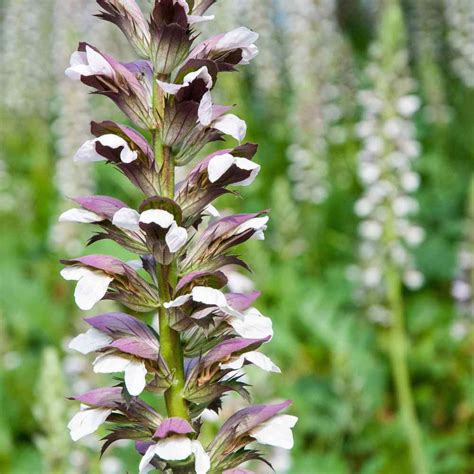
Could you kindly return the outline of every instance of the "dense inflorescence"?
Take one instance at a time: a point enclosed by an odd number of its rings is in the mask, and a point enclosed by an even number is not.
[[[469,194],[468,213],[465,225],[465,235],[458,254],[458,267],[456,277],[453,282],[451,291],[458,310],[458,316],[451,329],[452,336],[457,339],[462,339],[468,334],[474,320],[474,181],[472,179]]]
[[[451,49],[452,59],[451,64],[453,72],[458,76],[465,86],[470,88],[474,87],[474,3],[469,0],[445,0],[445,9],[448,33],[448,39]]]
[[[424,237],[423,229],[411,221],[418,208],[418,203],[413,194],[419,188],[420,176],[415,170],[414,164],[420,153],[420,144],[417,140],[413,118],[420,105],[420,100],[416,93],[416,83],[408,73],[408,53],[400,33],[403,27],[399,15],[392,15],[393,9],[389,9],[381,29],[381,36],[371,49],[371,61],[366,71],[372,87],[359,92],[359,100],[362,110],[362,119],[355,130],[363,144],[358,156],[358,175],[364,192],[355,205],[355,212],[360,219],[359,230],[361,241],[359,250],[361,263],[357,273],[361,286],[361,299],[369,308],[369,317],[383,324],[389,324],[390,312],[386,308],[386,298],[387,290],[385,269],[393,267],[408,288],[417,289],[423,284],[423,276],[415,267],[412,250],[422,242]]]
[[[96,389],[72,398],[83,406],[68,424],[73,441],[92,433],[105,422],[110,431],[104,438],[103,452],[118,439],[132,439],[142,457],[138,471],[217,473],[250,472],[237,468],[247,460],[262,459],[260,452],[248,444],[255,442],[290,449],[293,443],[291,429],[298,420],[293,416],[280,414],[291,402],[246,407],[227,419],[207,448],[201,444],[200,430],[207,413],[220,411],[223,396],[233,391],[249,400],[247,386],[242,379],[244,365],[250,364],[273,373],[281,370],[258,350],[273,337],[272,321],[252,306],[259,292],[239,293],[225,290],[229,282],[222,267],[235,266],[248,267],[231,249],[250,239],[263,239],[268,220],[267,211],[221,217],[212,202],[221,195],[231,192],[228,187],[251,185],[261,168],[253,160],[258,146],[243,142],[247,124],[230,112],[232,107],[214,104],[211,94],[220,73],[234,71],[237,66],[248,64],[258,53],[255,43],[259,35],[243,26],[193,45],[197,35],[194,24],[213,19],[205,13],[214,1],[155,0],[148,21],[134,0],[96,0],[101,8],[99,17],[117,25],[143,59],[123,64],[88,43],[80,43],[65,74],[71,79],[80,81],[116,104],[140,132],[130,126],[111,121],[91,122],[92,139],[85,142],[73,157],[77,163],[103,161],[118,169],[144,196],[137,210],[111,196],[84,196],[73,199],[79,207],[63,212],[60,221],[96,224],[100,230],[89,241],[111,240],[140,258],[126,262],[108,255],[90,255],[62,261],[66,265],[61,274],[67,280],[76,280],[75,301],[82,310],[90,310],[102,299],[115,300],[136,316],[117,311],[87,318],[90,329],[72,340],[70,347],[84,354],[98,352],[93,364],[94,373],[117,373],[114,386]],[[237,140],[236,146],[212,153],[194,165],[183,180],[175,184],[175,168],[189,164],[206,144],[224,139],[227,135]],[[161,413],[140,397],[145,392],[164,396],[166,414]],[[145,323],[158,313],[158,328]]]
[[[315,2],[310,0],[299,0],[285,4],[287,39],[292,53],[288,58],[288,71],[293,92],[293,98],[291,110],[291,144],[287,151],[290,162],[289,175],[294,185],[293,194],[297,200],[318,204],[326,199],[330,191],[328,175],[331,145],[345,143],[349,134],[344,122],[353,115],[352,94],[354,83],[354,67],[350,48],[339,27],[337,17],[337,2],[333,0],[324,0]],[[307,35],[308,30],[312,32],[311,36]]]

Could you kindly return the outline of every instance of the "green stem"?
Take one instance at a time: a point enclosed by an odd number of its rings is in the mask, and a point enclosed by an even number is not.
[[[172,329],[169,324],[169,312],[161,305],[159,312],[160,346],[161,355],[172,373],[173,374],[171,387],[165,392],[165,399],[167,411],[169,417],[177,416],[185,419],[189,419],[189,414],[187,405],[183,395],[185,383],[184,362],[183,351],[179,332]],[[170,287],[170,280],[174,280],[176,273],[174,264],[170,265],[161,265],[157,271],[157,275],[161,302],[171,300]]]
[[[170,313],[173,309],[167,311],[163,306],[163,302],[171,300],[177,277],[177,271],[176,260],[169,265],[158,265],[156,271],[160,300],[162,305],[158,308],[160,340],[160,352],[163,359],[172,373],[171,387],[165,392],[165,400],[168,417],[176,416],[189,420],[189,412],[187,403],[183,396],[185,384],[184,362],[183,349],[180,334],[170,326]],[[153,148],[156,164],[156,169],[159,174],[160,191],[163,197],[174,199],[174,161],[170,147],[163,146],[159,139],[158,130],[151,130],[153,141]],[[157,85],[156,77],[153,86],[153,107],[157,122],[162,117],[164,109],[164,97]],[[167,80],[167,76],[161,79]]]
[[[423,446],[422,434],[416,413],[411,384],[407,360],[407,340],[404,319],[404,313],[401,281],[397,270],[393,265],[389,265],[386,275],[389,304],[391,308],[392,317],[391,326],[389,330],[389,346],[391,364],[396,391],[399,409],[409,445],[412,464],[414,473],[419,474],[426,474],[429,472]]]

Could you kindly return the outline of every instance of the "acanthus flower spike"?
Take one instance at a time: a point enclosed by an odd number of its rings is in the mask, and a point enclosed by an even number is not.
[[[232,71],[250,61],[257,53],[257,34],[243,27],[193,45],[196,36],[193,24],[213,18],[205,14],[215,0],[154,0],[150,16],[147,20],[134,0],[96,0],[102,10],[97,16],[118,26],[142,59],[129,63],[120,62],[83,42],[72,56],[66,74],[112,99],[131,121],[143,131],[111,121],[91,122],[92,138],[82,145],[73,159],[77,162],[105,161],[121,172],[142,194],[142,201],[136,208],[111,196],[85,196],[72,198],[77,206],[61,214],[59,221],[96,225],[100,230],[89,239],[89,245],[107,238],[140,258],[126,262],[111,256],[94,254],[63,261],[65,267],[60,274],[67,280],[76,281],[75,300],[80,309],[89,310],[102,299],[114,300],[135,312],[135,316],[116,311],[86,318],[89,328],[70,341],[69,347],[83,354],[96,354],[91,366],[95,372],[113,374],[115,386],[100,388],[72,398],[82,405],[68,425],[73,441],[107,427],[102,453],[117,440],[132,440],[141,459],[136,463],[140,474],[152,471],[241,474],[251,472],[238,467],[246,461],[263,459],[259,452],[246,446],[254,441],[288,449],[293,445],[292,431],[297,417],[279,413],[291,403],[249,406],[227,419],[210,445],[203,444],[201,430],[205,412],[218,414],[226,393],[234,392],[250,403],[249,387],[244,378],[247,365],[278,374],[280,368],[263,352],[273,336],[273,322],[254,306],[260,292],[232,288],[222,268],[230,264],[248,268],[245,262],[229,251],[250,239],[263,240],[268,221],[267,211],[221,217],[213,202],[234,187],[248,186],[257,178],[261,166],[253,161],[258,147],[250,142],[214,152],[197,163],[180,183],[175,184],[175,167],[189,163],[205,145],[229,135],[241,143],[246,135],[246,123],[231,112],[231,107],[213,104],[212,93],[221,71]],[[141,399],[145,392],[150,396],[163,396],[165,413],[161,414]],[[158,327],[152,326],[151,312],[157,314]]]

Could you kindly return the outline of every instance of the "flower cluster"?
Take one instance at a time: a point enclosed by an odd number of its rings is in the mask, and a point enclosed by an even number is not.
[[[318,204],[325,200],[329,192],[328,171],[329,148],[346,140],[348,134],[343,123],[351,113],[353,77],[353,67],[350,48],[338,26],[336,0],[328,0],[316,2],[308,0],[297,0],[285,4],[288,39],[292,53],[289,57],[288,71],[294,95],[291,111],[292,133],[292,144],[287,151],[290,162],[289,175],[294,184],[294,197],[299,200]],[[307,35],[308,30],[312,32],[311,37]]]
[[[474,23],[474,4],[469,0],[445,0],[445,13],[448,26],[448,39],[452,53],[452,60],[451,65],[454,72],[465,85],[465,87],[474,88],[474,37],[473,33]]]
[[[51,26],[53,0],[45,0],[40,3],[34,0],[13,1],[2,2],[2,14],[0,20],[0,84],[3,90],[8,90],[8,94],[2,94],[0,104],[8,110],[20,115],[24,114],[46,116],[52,89],[51,68],[45,67],[52,59],[48,32]],[[30,46],[34,44],[34,49]]]
[[[421,104],[418,96],[414,94],[415,84],[408,74],[408,54],[400,40],[396,45],[390,39],[395,37],[393,31],[387,28],[378,43],[374,44],[371,51],[371,61],[366,72],[373,88],[359,92],[359,100],[363,114],[356,131],[363,145],[358,157],[358,174],[364,192],[355,205],[355,211],[361,220],[359,226],[361,267],[357,273],[363,289],[363,298],[370,306],[371,318],[383,324],[388,324],[389,314],[384,307],[384,296],[386,292],[384,269],[393,265],[401,275],[404,283],[410,288],[417,289],[423,282],[423,275],[415,269],[410,249],[420,244],[424,237],[423,229],[411,222],[411,216],[418,211],[418,203],[412,195],[419,187],[420,177],[413,169],[414,162],[420,153],[420,145],[415,136],[415,125],[411,119]],[[393,18],[387,17],[385,22],[397,25]]]
[[[109,97],[131,121],[134,127],[109,121],[91,122],[92,139],[85,142],[73,157],[77,163],[106,162],[119,170],[144,196],[137,210],[111,196],[84,196],[73,199],[78,206],[63,213],[59,220],[97,225],[99,230],[89,241],[111,240],[140,258],[127,262],[108,255],[89,255],[63,261],[65,267],[60,274],[67,280],[76,281],[75,300],[80,309],[91,310],[101,299],[115,300],[141,318],[119,311],[86,318],[89,329],[72,340],[69,346],[83,354],[98,353],[92,365],[95,373],[117,373],[115,386],[96,389],[72,398],[81,403],[81,409],[68,423],[74,441],[92,433],[105,422],[109,429],[102,451],[119,439],[132,439],[141,455],[140,474],[155,469],[168,472],[225,473],[249,472],[237,468],[247,460],[261,459],[261,454],[248,445],[254,441],[288,449],[293,445],[291,430],[298,418],[280,414],[291,402],[250,406],[235,413],[220,428],[214,440],[205,448],[199,438],[204,413],[219,412],[223,396],[233,391],[249,400],[249,394],[242,378],[244,365],[253,365],[268,372],[281,371],[260,349],[273,337],[272,321],[252,306],[259,292],[242,293],[226,291],[228,280],[222,268],[230,265],[248,267],[231,249],[250,239],[263,239],[268,220],[266,211],[222,217],[212,203],[216,198],[231,191],[229,187],[251,185],[261,167],[252,161],[258,146],[243,142],[247,124],[230,112],[232,107],[215,104],[211,95],[220,73],[234,71],[238,65],[248,64],[256,55],[257,34],[243,26],[195,44],[195,23],[213,19],[205,13],[214,1],[155,0],[148,21],[134,0],[96,0],[101,7],[100,18],[117,25],[143,59],[124,64],[86,42],[79,44],[65,75],[92,88],[95,93]],[[234,147],[214,152],[199,161],[182,181],[175,184],[175,167],[189,163],[206,144],[223,139],[227,134],[238,142]],[[145,392],[165,396],[166,415],[140,397]],[[147,324],[146,320],[158,312],[158,327]]]
[[[461,246],[458,256],[458,268],[457,275],[453,283],[451,291],[452,295],[456,302],[458,310],[458,316],[451,329],[452,336],[457,339],[462,339],[468,334],[474,320],[474,180],[471,180],[469,199],[468,214],[465,227],[465,238]]]

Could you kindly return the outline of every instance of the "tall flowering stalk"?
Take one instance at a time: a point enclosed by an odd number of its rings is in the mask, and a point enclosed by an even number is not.
[[[359,155],[359,175],[365,192],[356,204],[355,211],[362,218],[359,229],[362,240],[360,251],[361,261],[360,277],[363,284],[363,302],[370,304],[369,316],[388,327],[388,347],[398,404],[410,452],[414,473],[428,473],[422,441],[422,435],[416,413],[407,359],[407,339],[403,298],[403,284],[413,289],[418,288],[423,282],[423,275],[414,268],[414,261],[409,248],[420,244],[424,235],[423,230],[411,222],[410,216],[417,211],[418,203],[411,194],[418,189],[420,177],[412,168],[413,161],[419,156],[420,146],[415,137],[415,129],[412,118],[419,106],[419,99],[414,93],[414,82],[408,74],[408,55],[406,49],[402,12],[397,0],[387,0],[384,4],[381,14],[378,39],[371,49],[371,61],[367,72],[372,88],[362,92],[360,96],[364,118],[358,126],[358,133],[364,145]]]
[[[61,220],[96,224],[101,230],[90,239],[90,243],[108,238],[141,258],[127,263],[108,255],[89,255],[64,261],[63,278],[77,281],[75,300],[80,309],[89,310],[102,299],[114,300],[142,316],[141,320],[119,311],[86,318],[91,329],[72,340],[70,347],[82,353],[98,352],[92,366],[97,373],[117,373],[114,386],[96,389],[74,397],[83,406],[68,425],[74,441],[95,431],[104,422],[109,429],[102,452],[119,439],[132,439],[142,457],[139,468],[141,474],[156,469],[161,472],[231,473],[248,472],[237,467],[245,461],[263,458],[249,444],[255,441],[289,449],[293,443],[291,429],[298,419],[289,415],[279,415],[291,402],[250,406],[235,413],[221,427],[213,441],[205,449],[199,439],[203,413],[219,412],[224,394],[235,392],[249,400],[246,384],[241,380],[243,365],[252,364],[266,371],[279,372],[278,367],[258,349],[272,338],[272,322],[252,306],[259,292],[241,293],[224,292],[228,280],[220,269],[227,265],[247,266],[231,249],[252,238],[263,239],[268,219],[265,211],[221,217],[211,202],[229,191],[227,187],[251,185],[261,167],[252,161],[258,147],[250,143],[241,144],[246,132],[246,123],[230,112],[231,107],[213,104],[212,91],[220,74],[250,62],[257,53],[257,34],[243,27],[210,38],[193,46],[196,35],[193,24],[213,18],[204,15],[214,1],[155,0],[148,22],[134,0],[96,0],[102,9],[98,16],[117,25],[143,59],[124,64],[86,43],[80,43],[65,74],[113,100],[140,132],[134,128],[110,121],[91,124],[93,139],[86,142],[75,155],[76,162],[106,161],[128,178],[145,197],[137,210],[110,196],[89,196],[74,198],[79,207],[62,213]],[[190,163],[207,143],[221,140],[227,134],[240,143],[199,160],[182,182],[175,183],[175,168]],[[165,396],[165,415],[139,397],[144,392]],[[157,329],[143,321],[158,312]]]
[[[287,36],[292,54],[288,56],[288,72],[292,88],[291,127],[291,145],[288,150],[288,157],[290,161],[289,176],[294,184],[293,191],[296,200],[317,204],[325,201],[330,191],[329,174],[329,158],[332,146],[343,143],[347,140],[348,133],[346,129],[347,119],[352,116],[352,92],[355,81],[351,51],[338,25],[336,0],[297,0],[290,2],[284,2]]]

